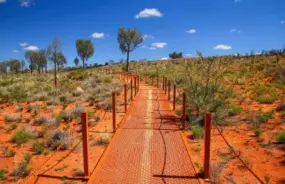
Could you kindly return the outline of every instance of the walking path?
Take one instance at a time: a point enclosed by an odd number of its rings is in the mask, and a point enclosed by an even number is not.
[[[126,115],[126,116],[114,136],[104,155],[93,173],[88,183],[101,184],[186,184],[199,183],[197,178],[195,178],[195,172],[183,141],[179,132],[179,127],[171,110],[166,97],[161,89],[142,84],[139,91]]]

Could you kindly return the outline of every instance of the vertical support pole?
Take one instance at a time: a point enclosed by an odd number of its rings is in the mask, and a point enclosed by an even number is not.
[[[84,167],[84,175],[85,177],[89,177],[89,163],[88,159],[89,161],[88,154],[88,119],[87,114],[88,113],[84,112],[82,114],[82,132],[83,136],[82,134],[83,142],[83,151]]]
[[[112,92],[112,115],[113,119],[112,117],[113,123],[113,132],[117,131],[116,130],[116,107],[115,96],[115,92]]]
[[[205,142],[204,149],[205,147],[204,158],[204,179],[209,179],[210,175],[209,176],[210,164],[210,145],[211,129],[211,113],[209,112],[208,111],[205,115],[205,133]]]
[[[185,91],[182,96],[183,96],[182,109],[182,119],[181,117],[182,123],[182,130],[185,130],[186,124],[185,126],[186,122],[186,96]]]
[[[131,100],[133,100],[133,80],[131,78]]]
[[[159,87],[159,76],[157,76],[157,87]]]
[[[170,91],[171,85],[170,80],[168,80],[168,100],[170,100]]]
[[[173,90],[173,110],[175,110],[176,100],[176,86],[174,83]]]
[[[134,83],[135,95],[136,97],[137,91],[137,77],[135,75],[134,79]]]
[[[137,87],[138,91],[140,87],[140,76],[136,77],[138,78]]]
[[[127,86],[128,85],[124,84],[124,98],[125,104],[124,102],[125,112],[127,112]]]

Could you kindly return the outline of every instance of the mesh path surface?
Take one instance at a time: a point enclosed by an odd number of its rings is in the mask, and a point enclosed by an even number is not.
[[[138,93],[133,102],[132,106],[127,113],[125,118],[118,129],[100,162],[93,173],[88,183],[101,184],[163,184],[184,184],[200,183],[195,176],[195,172],[179,131],[179,127],[175,120],[164,92],[160,89],[142,84]]]

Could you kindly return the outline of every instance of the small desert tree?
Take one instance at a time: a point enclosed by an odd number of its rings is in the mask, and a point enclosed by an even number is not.
[[[58,38],[54,38],[54,39],[49,46],[47,50],[47,54],[50,61],[51,60],[54,66],[54,82],[56,88],[57,86],[57,66],[58,66],[61,61],[62,63],[62,57],[63,55],[61,49],[61,43],[59,39]]]
[[[80,57],[83,63],[83,70],[85,67],[85,61],[86,61],[91,57],[93,56],[94,52],[94,47],[92,42],[90,41],[92,40],[87,40],[79,39],[81,40],[77,40],[76,43],[77,53],[79,57]]]
[[[236,81],[229,82],[229,87],[225,88],[222,84],[223,79],[227,74],[227,69],[217,61],[215,57],[203,58],[202,54],[198,53],[200,59],[196,61],[192,62],[188,62],[186,65],[186,72],[184,82],[186,95],[187,95],[188,106],[190,106],[192,110],[197,112],[197,117],[193,119],[191,123],[197,123],[203,120],[206,112],[212,112],[216,115],[214,117],[217,123],[225,123],[224,118],[227,114],[226,108],[226,101],[232,93],[232,84]]]
[[[183,58],[183,56],[182,52],[177,53],[179,52],[172,52],[174,53],[170,53],[169,56],[172,60],[173,59]]]
[[[78,67],[79,61],[80,60],[76,57],[74,60],[74,63],[76,67]]]
[[[118,35],[118,41],[120,48],[122,52],[127,54],[126,66],[126,70],[128,73],[129,69],[129,56],[130,52],[134,51],[143,40],[143,38],[140,32],[139,32],[135,29],[131,29],[119,28]]]

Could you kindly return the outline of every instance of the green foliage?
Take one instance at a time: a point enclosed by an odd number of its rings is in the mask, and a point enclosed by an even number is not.
[[[27,132],[26,131],[23,127],[21,130],[19,130],[13,134],[13,135],[10,140],[10,142],[15,143],[21,145],[19,144],[23,144],[27,142],[34,137],[33,136],[33,135]]]
[[[277,94],[276,89],[275,89],[271,87],[263,86],[255,86],[254,92],[256,93],[253,95],[254,99],[261,103],[266,104],[271,104],[277,100],[278,99],[278,95]]]
[[[29,175],[31,169],[29,168],[28,163],[29,162],[23,161],[21,162],[20,162],[16,168],[14,170],[14,176],[19,177],[25,178],[25,177]]]
[[[2,148],[4,156],[9,157],[14,157],[16,153],[16,151],[12,149],[8,149],[8,147],[3,147],[5,148]]]
[[[38,126],[41,125],[45,124],[48,120],[49,119],[45,116],[42,116],[38,118],[34,121],[34,125]]]
[[[277,140],[280,142],[285,143],[285,132],[282,132],[277,135]]]
[[[68,149],[71,145],[73,140],[73,138],[67,131],[63,131],[59,130],[55,132],[54,132],[48,140],[47,142],[48,148],[49,146],[52,150],[56,150],[60,145],[62,150]]]
[[[191,129],[193,134],[193,138],[196,139],[200,139],[204,137],[204,131],[203,127],[199,126],[192,126]]]
[[[254,133],[256,137],[260,137],[261,133],[262,135],[262,130],[260,128],[256,128],[254,131]]]
[[[57,116],[57,120],[60,122],[62,120],[67,123],[72,121],[75,117],[75,116],[72,112],[68,111],[61,111],[59,115]]]
[[[230,115],[228,116],[234,116],[243,112],[243,109],[242,108],[235,105],[232,105],[230,109],[229,110],[228,114]]]
[[[30,153],[25,153],[24,156],[24,160],[28,163],[29,163],[32,157]]]
[[[85,40],[81,39],[83,40],[77,40],[76,43],[76,47],[78,56],[80,57],[83,62],[83,68],[85,68],[85,61],[89,59],[89,58],[93,56],[95,48],[94,50],[94,48],[93,44],[91,40]]]
[[[81,81],[86,79],[90,76],[88,72],[87,71],[79,70],[74,70],[76,71],[72,71],[68,73],[67,77],[72,80],[74,80]]]
[[[274,112],[275,111],[270,111],[268,112],[263,112],[258,116],[258,120],[262,123],[264,123],[268,122],[268,120],[273,118]]]
[[[173,59],[183,58],[183,56],[182,52],[172,52],[174,53],[170,53],[169,56],[172,60]]]
[[[4,175],[9,172],[6,171],[8,170],[0,169],[0,181],[6,180],[8,178]]]
[[[32,151],[39,155],[43,153],[44,149],[44,144],[41,142],[37,141],[35,142],[34,143],[32,149]]]

